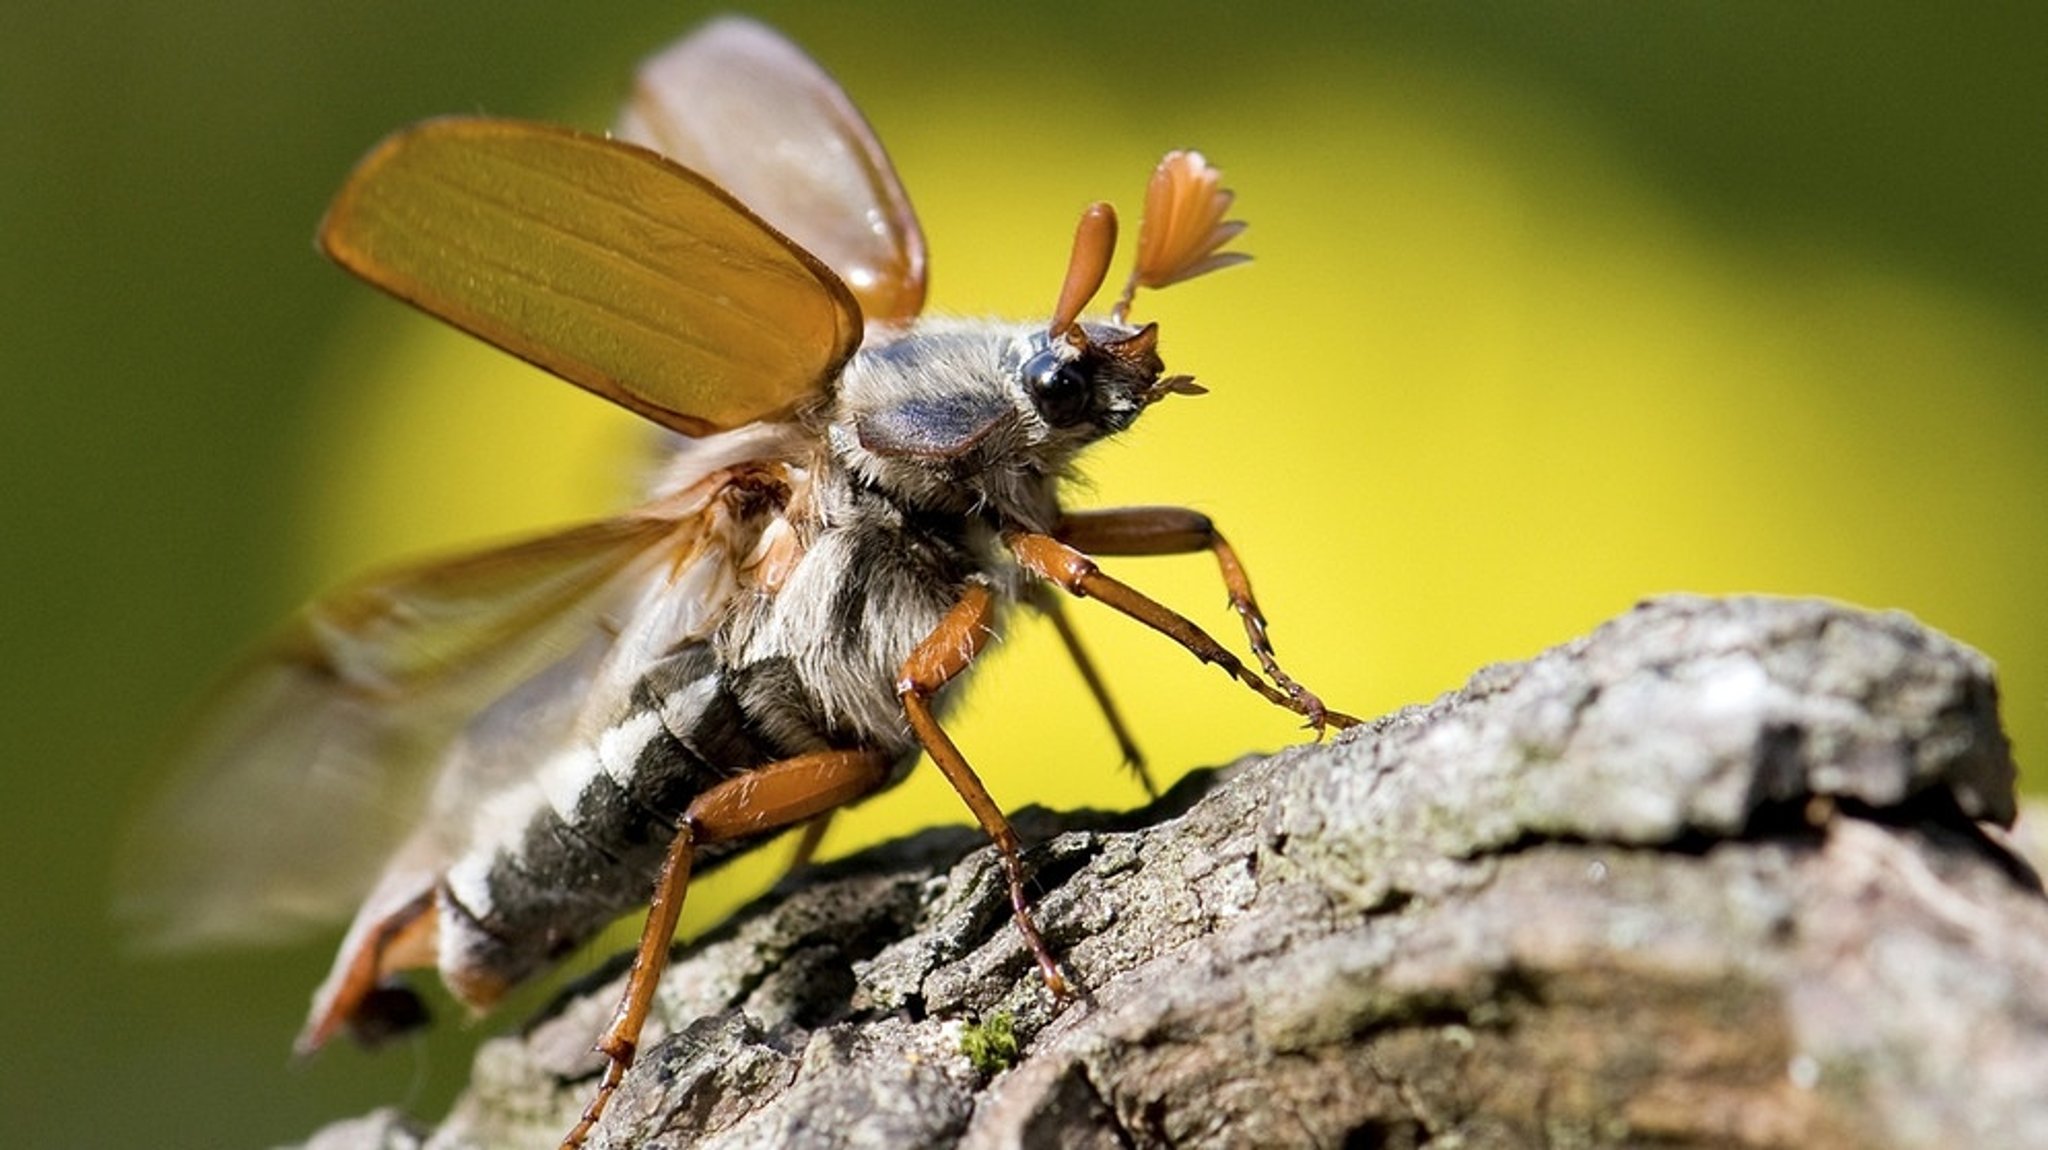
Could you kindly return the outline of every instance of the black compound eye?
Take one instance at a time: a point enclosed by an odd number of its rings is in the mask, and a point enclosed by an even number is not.
[[[1079,361],[1062,359],[1053,348],[1036,353],[1024,366],[1023,374],[1038,412],[1052,426],[1065,428],[1083,422],[1089,414],[1091,394],[1089,374]]]

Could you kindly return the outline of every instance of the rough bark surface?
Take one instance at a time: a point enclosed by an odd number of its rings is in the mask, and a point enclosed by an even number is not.
[[[1535,660],[1483,668],[1463,689],[1343,736],[1193,777],[1151,809],[1124,816],[1026,814],[1041,925],[1086,994],[1055,1006],[1018,940],[993,855],[971,831],[932,830],[801,876],[676,957],[644,1052],[591,1144],[601,1147],[1710,1146],[2048,1147],[2048,909],[2037,876],[1990,826],[2014,819],[2014,772],[1986,659],[1908,619],[1807,600],[1657,600]],[[322,1131],[309,1148],[552,1147],[582,1106],[600,1062],[587,1049],[619,994],[615,975],[574,987],[550,1014],[479,1052],[468,1093],[433,1131],[385,1111]],[[1007,1019],[1017,1046],[1006,1067],[978,1070],[962,1047]]]

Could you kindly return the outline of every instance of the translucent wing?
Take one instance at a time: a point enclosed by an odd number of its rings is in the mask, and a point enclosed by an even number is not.
[[[173,750],[171,787],[136,832],[122,866],[123,910],[149,942],[164,946],[280,940],[347,915],[424,811],[435,763],[458,729],[486,702],[557,663],[543,683],[562,697],[576,699],[597,661],[589,656],[597,622],[635,570],[687,543],[691,521],[631,517],[596,523],[505,548],[370,577],[308,608],[225,681]]]
[[[850,286],[868,320],[898,324],[918,315],[927,286],[924,240],[910,202],[874,132],[835,81],[797,47],[766,26],[735,16],[716,20],[643,65],[617,135],[653,149],[710,178],[833,269]]]
[[[820,394],[861,340],[863,321],[859,305],[832,271],[702,177],[640,147],[544,124],[458,117],[417,124],[386,139],[361,162],[338,195],[319,231],[328,255],[363,279],[487,341],[674,430],[695,436],[786,413]]]

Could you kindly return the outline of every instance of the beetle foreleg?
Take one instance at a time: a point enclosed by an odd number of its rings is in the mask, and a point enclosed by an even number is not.
[[[1232,609],[1241,617],[1250,648],[1269,678],[1295,701],[1294,709],[1303,714],[1319,732],[1326,724],[1342,729],[1357,724],[1350,716],[1328,711],[1317,697],[1280,668],[1269,639],[1266,620],[1255,599],[1247,574],[1233,549],[1206,515],[1182,507],[1132,507],[1066,514],[1055,529],[1057,539],[1090,554],[1129,556],[1185,554],[1207,550],[1215,555]]]
[[[1329,711],[1306,690],[1296,694],[1268,683],[1195,623],[1118,580],[1103,573],[1090,558],[1075,547],[1046,534],[1012,530],[1003,536],[1006,544],[1026,569],[1080,597],[1093,598],[1175,640],[1199,659],[1217,665],[1269,701],[1304,716],[1319,731],[1326,725],[1346,728],[1357,724],[1351,716]]]
[[[697,847],[766,833],[820,817],[868,793],[885,779],[890,757],[877,751],[835,750],[800,755],[743,774],[704,791],[688,808],[664,859],[619,1006],[594,1048],[608,1060],[600,1085],[575,1128],[562,1140],[562,1150],[577,1150],[598,1121],[634,1059],[653,996],[670,955]]]

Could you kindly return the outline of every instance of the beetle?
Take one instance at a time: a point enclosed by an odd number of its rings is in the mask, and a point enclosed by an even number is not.
[[[476,554],[373,574],[310,606],[235,672],[178,746],[176,782],[143,831],[135,899],[170,943],[264,936],[358,906],[297,1045],[310,1052],[344,1031],[372,1041],[423,1019],[402,972],[433,966],[458,1000],[482,1010],[645,901],[651,906],[620,1007],[596,1045],[608,1062],[594,1098],[564,1146],[580,1144],[631,1064],[691,875],[900,781],[922,753],[943,772],[997,846],[1019,935],[1056,997],[1068,979],[1032,920],[1017,834],[939,722],[945,694],[1021,603],[1050,613],[1127,752],[1136,755],[1048,587],[1098,601],[1161,632],[1317,730],[1353,725],[1280,669],[1242,564],[1206,516],[1180,508],[1067,511],[1058,492],[1083,447],[1124,430],[1160,399],[1203,389],[1163,368],[1156,325],[1129,321],[1134,296],[1241,261],[1220,175],[1198,152],[1171,152],[1152,173],[1131,277],[1106,317],[1084,318],[1112,263],[1118,222],[1107,203],[1086,209],[1049,319],[1018,324],[923,317],[925,240],[888,157],[845,93],[804,52],[759,23],[723,17],[645,63],[616,138],[502,118],[443,118],[411,126],[379,143],[347,179],[318,232],[325,253],[370,284],[666,428],[673,450],[644,501],[621,515]],[[1257,666],[1249,665],[1190,621],[1099,569],[1095,556],[1212,552]]]

